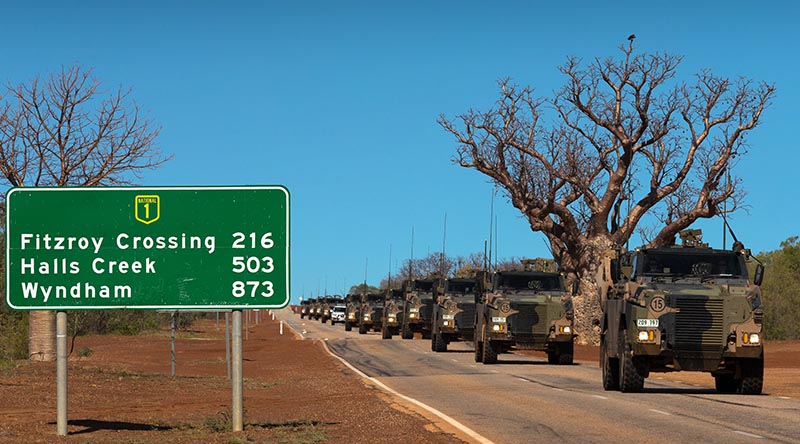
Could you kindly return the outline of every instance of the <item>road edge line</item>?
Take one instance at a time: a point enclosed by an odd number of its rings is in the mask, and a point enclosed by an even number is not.
[[[494,444],[494,443],[458,421],[442,412],[422,402],[408,396],[400,393],[374,378],[369,376],[355,367],[343,358],[331,352],[327,345],[326,341],[321,340],[323,347],[327,353],[338,360],[355,373],[383,390],[435,415],[480,444]]]

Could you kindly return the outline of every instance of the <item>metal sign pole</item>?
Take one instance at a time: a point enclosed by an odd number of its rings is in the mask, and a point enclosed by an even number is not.
[[[233,310],[233,349],[232,408],[232,432],[241,432],[243,429],[243,401],[242,396],[243,386],[242,365],[243,361],[242,356],[242,310]]]
[[[67,313],[64,311],[57,311],[56,316],[57,373],[57,434],[60,436],[66,436],[68,423],[67,412],[68,403],[67,370]]]
[[[175,318],[177,313],[173,311],[171,314],[171,377],[174,378],[176,373],[175,345],[175,332],[176,322]]]

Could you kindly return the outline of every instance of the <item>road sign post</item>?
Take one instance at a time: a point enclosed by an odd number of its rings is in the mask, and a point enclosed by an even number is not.
[[[242,310],[261,308],[283,308],[290,300],[289,229],[289,192],[282,186],[234,186],[225,187],[13,188],[6,194],[6,303],[13,310],[57,310],[57,373],[58,435],[67,434],[66,310],[119,309],[195,310],[233,310],[233,370],[233,409],[239,418],[234,417],[234,430],[241,431],[241,360]]]

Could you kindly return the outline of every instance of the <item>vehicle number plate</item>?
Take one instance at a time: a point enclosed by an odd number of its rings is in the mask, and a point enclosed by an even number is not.
[[[444,314],[443,313],[442,318],[446,320],[450,320],[454,319],[454,315],[448,314]]]
[[[409,312],[413,313],[417,313],[419,312],[419,308],[411,308],[410,307]]]
[[[492,322],[497,323],[502,323],[506,322],[506,318],[504,317],[493,317],[492,320]]]
[[[658,327],[659,325],[659,319],[637,319],[637,327]]]

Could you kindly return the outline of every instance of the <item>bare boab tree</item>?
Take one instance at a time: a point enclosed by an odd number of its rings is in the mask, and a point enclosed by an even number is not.
[[[484,112],[471,110],[453,120],[440,116],[439,123],[456,138],[458,145],[455,163],[482,172],[502,188],[510,202],[525,215],[533,231],[544,233],[562,270],[581,283],[575,302],[578,329],[582,340],[596,342],[597,332],[592,323],[601,315],[594,276],[600,254],[610,248],[624,246],[635,231],[651,222],[649,248],[670,244],[678,232],[700,218],[709,218],[741,208],[743,195],[740,179],[729,170],[747,152],[746,133],[755,128],[774,94],[774,86],[745,79],[724,79],[707,70],[701,71],[692,85],[674,79],[682,57],[664,53],[651,54],[635,53],[632,39],[629,45],[620,47],[622,58],[598,58],[587,64],[572,56],[559,70],[566,76],[565,85],[550,98],[536,97],[530,87],[520,88],[507,79],[499,81],[501,96],[494,108]]]
[[[43,80],[37,79],[14,86],[8,86],[4,100],[0,104],[0,178],[9,186],[89,186],[129,184],[140,178],[142,172],[158,167],[168,160],[154,144],[161,128],[147,117],[130,97],[131,90],[120,87],[108,95],[101,90],[101,82],[92,76],[90,70],[74,65],[53,73]],[[29,354],[31,359],[54,360],[55,328],[53,312],[30,312]]]

